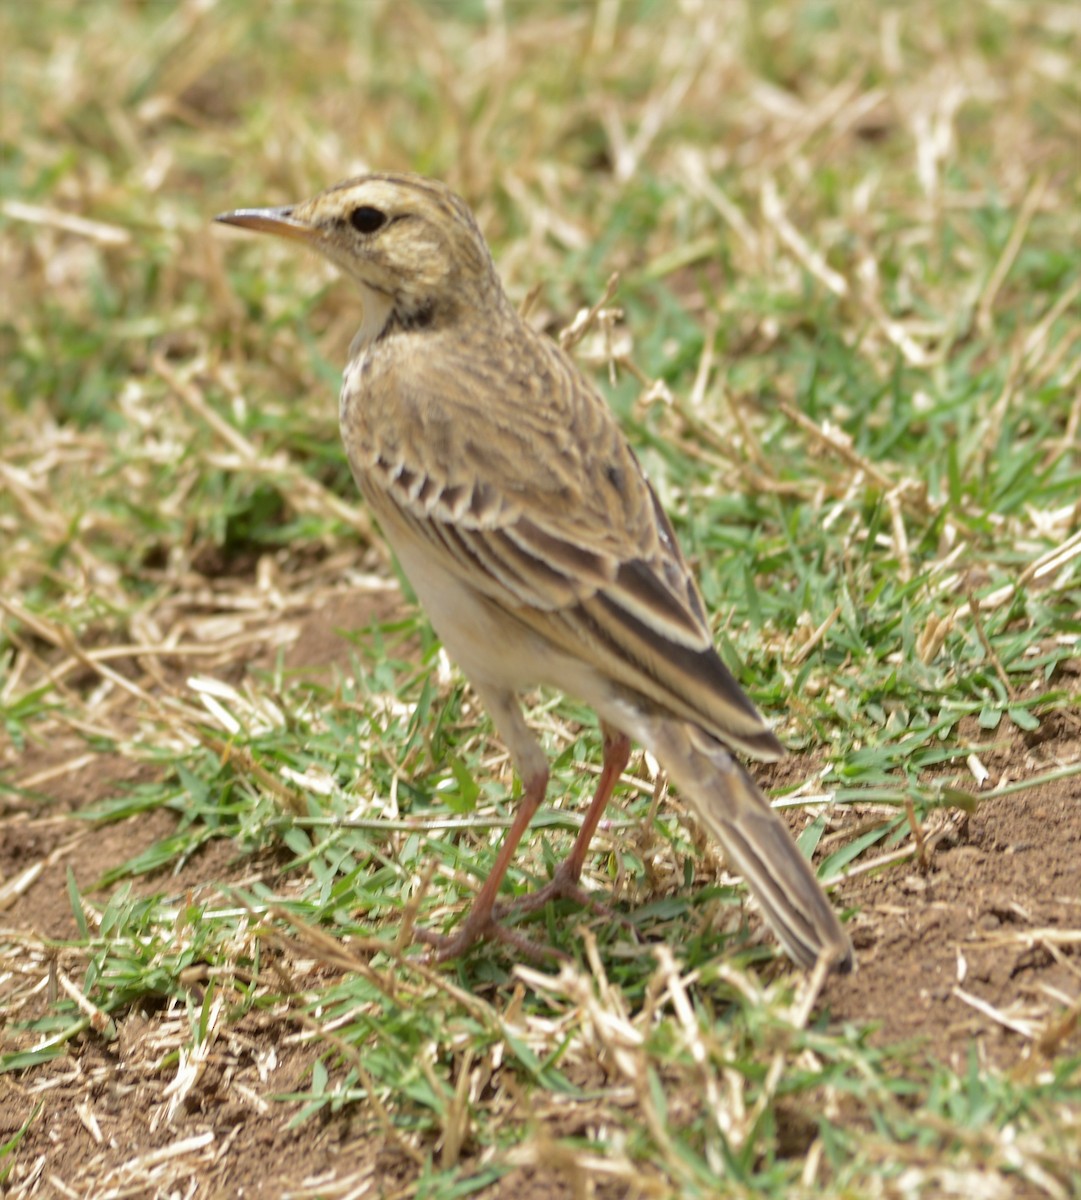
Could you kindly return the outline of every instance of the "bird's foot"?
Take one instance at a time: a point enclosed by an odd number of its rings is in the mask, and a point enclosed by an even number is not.
[[[416,939],[432,948],[427,957],[429,962],[443,962],[461,955],[479,941],[489,939],[505,943],[533,961],[549,959],[569,960],[566,953],[551,946],[534,941],[503,922],[532,914],[549,903],[558,900],[569,900],[607,920],[616,921],[634,931],[633,923],[580,886],[578,875],[563,862],[548,884],[512,902],[496,905],[490,913],[470,912],[452,935],[443,935],[424,929],[415,929]]]
[[[608,919],[620,919],[610,908],[580,886],[578,874],[566,869],[567,863],[559,865],[550,883],[506,905],[497,905],[493,915],[498,918],[517,917],[531,914],[552,901],[565,899],[572,900],[580,906]]]
[[[531,914],[550,902],[564,899],[573,901],[581,907],[608,921],[621,924],[637,938],[637,930],[633,922],[586,890],[579,884],[579,876],[564,862],[556,871],[552,879],[548,884],[516,901],[496,907],[494,915],[500,919],[515,918]]]
[[[554,947],[534,941],[515,929],[502,924],[493,913],[477,920],[471,913],[452,935],[443,935],[430,930],[417,928],[414,932],[417,940],[431,947],[425,959],[430,963],[439,963],[458,957],[479,941],[489,939],[502,942],[512,947],[521,955],[533,961],[542,961],[549,959],[568,960],[569,956]]]

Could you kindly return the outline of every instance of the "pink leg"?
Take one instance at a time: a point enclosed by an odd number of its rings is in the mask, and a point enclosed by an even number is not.
[[[475,898],[465,919],[452,936],[448,937],[423,929],[416,929],[417,939],[436,948],[432,956],[438,962],[461,954],[480,938],[487,935],[501,936],[503,932],[495,921],[493,913],[496,899],[503,880],[519,844],[546,793],[548,774],[546,770],[528,781],[513,822],[502,844],[494,866],[483,886]]]
[[[557,869],[550,883],[507,908],[506,912],[517,915],[531,913],[553,899],[570,898],[587,907],[604,912],[608,911],[579,886],[580,879],[588,849],[607,805],[630,756],[630,741],[625,735],[602,724],[604,744],[604,760],[601,774],[594,796],[569,856]],[[501,910],[497,915],[505,915]]]
[[[598,785],[582,826],[569,856],[559,867],[548,885],[510,905],[497,908],[496,901],[501,885],[518,846],[546,793],[548,775],[546,771],[533,777],[527,784],[512,825],[500,849],[494,867],[474,900],[467,916],[452,936],[446,936],[424,929],[416,929],[417,940],[434,947],[431,956],[435,962],[458,956],[483,937],[493,937],[511,944],[529,957],[560,956],[558,952],[534,942],[515,930],[502,926],[497,919],[507,914],[528,914],[557,898],[569,898],[606,915],[612,915],[578,885],[589,846],[615,787],[629,759],[630,741],[625,735],[602,724],[604,743],[604,761]]]

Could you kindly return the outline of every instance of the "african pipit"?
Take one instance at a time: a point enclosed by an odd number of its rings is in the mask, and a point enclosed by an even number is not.
[[[605,756],[599,785],[572,850],[549,884],[517,908],[531,909],[554,896],[586,897],[578,885],[589,843],[628,758],[631,738],[651,750],[748,884],[789,955],[807,968],[822,956],[840,970],[852,966],[849,941],[807,862],[733,750],[771,761],[784,750],[716,653],[699,591],[678,546],[671,525],[606,403],[561,348],[526,324],[506,297],[481,233],[465,203],[441,183],[413,176],[378,174],[350,179],[294,207],[230,211],[216,220],[304,242],[330,259],[359,286],[364,307],[340,393],[340,428],[354,476],[446,648],[460,664],[504,740],[523,781],[523,795],[492,869],[453,937],[421,933],[442,958],[459,953],[484,934],[524,942],[497,923],[496,897],[518,843],[546,794],[546,755],[523,719],[516,694],[532,685],[556,686],[590,705],[599,714]]]

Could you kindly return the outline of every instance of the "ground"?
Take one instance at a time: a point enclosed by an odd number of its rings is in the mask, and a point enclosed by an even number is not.
[[[916,1060],[950,1064],[963,1075],[970,1055],[1007,1073],[1034,1076],[1053,1061],[1081,1053],[1077,1010],[1055,1021],[1078,987],[1077,947],[1081,942],[1081,783],[1073,776],[935,820],[938,837],[923,866],[913,860],[855,873],[833,892],[838,905],[849,912],[859,969],[828,982],[818,1004],[831,1025],[867,1026],[876,1045],[912,1042]],[[0,1076],[0,1136],[11,1136],[38,1101],[44,1108],[23,1143],[23,1162],[40,1164],[59,1194],[110,1194],[110,1189],[158,1187],[195,1175],[215,1194],[257,1197],[339,1195],[375,1182],[388,1195],[416,1169],[371,1126],[371,1115],[349,1111],[293,1126],[301,1101],[270,1103],[266,1097],[304,1091],[319,1046],[300,1022],[293,1028],[252,1011],[210,1045],[177,1110],[178,1076],[161,1064],[187,1024],[182,1013],[146,997],[120,1017],[110,1040],[88,1034],[73,1045],[70,1054],[26,1079]],[[48,946],[53,970],[65,971],[64,941],[79,937],[66,884],[68,872],[97,904],[105,895],[88,890],[107,872],[171,835],[177,820],[161,810],[98,828],[79,815],[140,774],[125,758],[85,758],[80,740],[37,748],[22,759],[23,783],[49,798],[48,816],[39,816],[40,804],[8,804],[0,860],[0,877],[25,884],[5,894],[7,935]],[[151,873],[138,882],[138,891],[198,897],[237,882],[278,882],[287,860],[273,853],[248,857],[221,839],[207,843],[176,871]],[[1081,720],[1063,711],[1034,739],[1013,730],[983,757],[989,789],[1077,760],[1081,752]],[[346,596],[298,622],[284,654],[291,668],[324,676],[346,648],[338,632],[356,611],[356,599]],[[558,1165],[520,1168],[484,1192],[493,1197],[574,1197],[574,1173]],[[794,756],[773,769],[774,783],[808,774],[813,765]],[[391,588],[361,608],[390,620],[400,602]],[[318,975],[338,969],[291,957],[286,946],[279,967]],[[54,981],[28,1004],[44,1013],[56,991]],[[205,978],[193,967],[187,982],[197,1005]],[[595,1194],[624,1195],[623,1184],[614,1185]],[[11,1194],[29,1194],[32,1174]]]

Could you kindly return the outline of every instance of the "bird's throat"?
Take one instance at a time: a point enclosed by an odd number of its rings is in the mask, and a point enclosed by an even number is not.
[[[391,319],[394,306],[393,297],[358,280],[362,300],[363,312],[362,320],[349,348],[349,358],[353,359],[378,339],[383,333]]]

